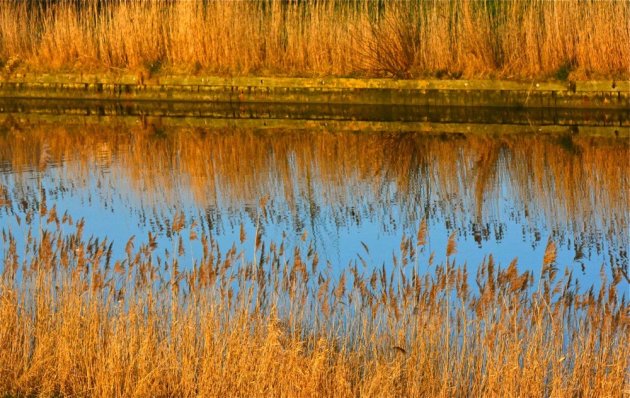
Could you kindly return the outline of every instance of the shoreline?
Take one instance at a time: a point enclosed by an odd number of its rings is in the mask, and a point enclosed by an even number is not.
[[[433,133],[438,134],[535,134],[572,135],[626,139],[630,137],[630,110],[608,109],[523,109],[488,107],[428,107],[393,105],[323,104],[249,103],[130,100],[104,99],[4,99],[0,98],[0,127],[15,124],[98,124],[120,123],[126,125],[202,128],[249,128],[259,130],[271,130],[364,131],[389,131]]]
[[[68,73],[17,73],[0,78],[0,99],[100,100],[153,101],[253,103],[399,105],[433,107],[494,107],[518,109],[548,108],[555,109],[630,109],[630,81],[599,80],[595,81],[548,81],[476,80],[422,80],[343,78],[236,77],[166,75],[146,76],[142,74],[105,75]]]

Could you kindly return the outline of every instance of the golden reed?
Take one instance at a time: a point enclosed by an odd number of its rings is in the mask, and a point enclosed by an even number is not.
[[[201,73],[227,75],[358,76],[505,78],[630,78],[630,3],[626,1],[547,1],[543,0],[419,1],[303,1],[261,0],[243,1],[37,0],[5,0],[0,3],[0,58],[5,74],[18,69],[47,71],[160,73]]]
[[[0,276],[0,395],[12,397],[42,396],[111,397],[282,396],[622,396],[628,388],[630,321],[626,294],[627,278],[617,269],[608,282],[602,270],[602,286],[583,292],[570,271],[557,269],[555,244],[549,240],[539,272],[519,271],[516,260],[504,267],[495,264],[491,255],[477,268],[474,288],[466,265],[457,264],[452,256],[458,250],[454,234],[449,240],[445,264],[420,261],[417,254],[426,249],[424,222],[419,222],[418,238],[404,238],[389,268],[356,261],[335,273],[321,263],[306,234],[299,248],[289,250],[285,240],[264,246],[257,230],[255,244],[241,233],[242,244],[225,251],[191,219],[178,215],[166,227],[173,232],[173,244],[159,248],[154,236],[129,238],[124,253],[116,257],[110,241],[84,237],[84,220],[74,220],[70,214],[60,214],[43,200],[20,221],[20,233],[3,228],[2,272]],[[253,260],[245,259],[253,251]]]
[[[351,264],[331,271],[318,256],[308,236],[269,243],[258,228],[251,237],[242,226],[238,244],[223,249],[199,223],[178,213],[164,225],[173,235],[164,248],[154,235],[131,237],[126,243],[95,239],[84,235],[85,220],[73,219],[72,214],[62,214],[40,194],[37,203],[28,203],[18,215],[19,228],[1,227],[0,308],[0,395],[9,397],[46,396],[108,397],[296,396],[620,396],[627,392],[630,324],[627,290],[628,280],[622,269],[602,270],[601,285],[589,290],[579,286],[571,270],[558,268],[555,242],[549,241],[537,271],[523,271],[516,261],[500,266],[490,257],[473,269],[454,261],[458,249],[455,233],[448,240],[445,264],[424,261],[428,238],[426,220],[414,220],[419,232],[402,239],[399,250],[387,267],[369,263],[369,247]],[[180,130],[177,134],[140,130],[131,135],[118,128],[73,129],[44,127],[21,130],[18,124],[0,134],[0,152],[5,167],[54,171],[62,160],[71,163],[65,172],[85,177],[83,169],[94,161],[123,174],[128,181],[146,179],[149,188],[177,164],[201,186],[209,183],[208,164],[201,156],[212,152],[224,161],[217,172],[234,185],[229,198],[236,201],[257,191],[243,171],[243,162],[252,162],[262,169],[277,166],[257,149],[267,145],[279,154],[300,152],[302,161],[323,165],[320,174],[343,179],[338,169],[351,166],[374,182],[376,169],[404,175],[397,167],[409,167],[424,160],[413,157],[426,151],[443,167],[466,167],[465,158],[452,166],[452,154],[474,145],[480,157],[470,162],[482,170],[484,184],[493,180],[494,162],[483,136],[466,142],[376,135],[359,140],[357,135],[299,134],[268,135],[247,131],[236,133]],[[503,154],[512,152],[516,164],[525,164],[521,156],[528,157],[537,179],[530,181],[527,167],[510,171],[532,196],[544,193],[544,169],[550,172],[559,192],[571,193],[571,178],[577,177],[596,185],[597,204],[613,198],[613,207],[623,209],[624,195],[614,195],[615,189],[628,185],[620,165],[628,146],[589,143],[587,138],[576,137],[573,146],[518,136],[499,139]],[[6,187],[0,187],[0,209],[7,220],[17,198]],[[566,201],[571,211],[586,211],[591,205],[577,193]],[[364,153],[366,138],[375,156],[361,156],[365,163],[354,164],[353,151]],[[261,202],[257,211],[263,223],[270,203]],[[172,148],[177,146],[179,162],[171,162]],[[445,190],[455,182],[441,181]]]

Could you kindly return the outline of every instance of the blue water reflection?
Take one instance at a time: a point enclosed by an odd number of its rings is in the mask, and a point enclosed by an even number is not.
[[[27,232],[21,220],[44,201],[49,208],[56,205],[57,213],[85,219],[84,235],[114,241],[114,255],[122,256],[130,235],[145,243],[149,232],[158,236],[158,253],[177,251],[168,227],[176,214],[184,213],[188,227],[195,221],[197,231],[212,235],[225,251],[236,243],[248,258],[254,255],[254,235],[260,230],[266,245],[285,239],[289,247],[307,240],[332,270],[343,268],[353,261],[365,262],[370,266],[390,266],[400,251],[402,237],[415,238],[421,219],[427,219],[428,239],[416,265],[421,270],[429,268],[429,257],[440,263],[445,259],[447,239],[455,230],[457,243],[456,263],[466,264],[471,272],[490,254],[504,266],[517,257],[520,269],[532,269],[537,276],[548,240],[552,239],[558,247],[557,266],[571,269],[584,285],[598,284],[601,266],[608,273],[613,266],[627,270],[628,227],[627,198],[628,178],[621,161],[628,151],[628,142],[599,139],[578,141],[573,153],[556,137],[525,136],[519,139],[473,135],[454,139],[423,134],[400,136],[388,132],[386,140],[375,135],[337,132],[323,138],[312,132],[280,132],[260,134],[249,131],[214,132],[167,129],[147,135],[123,126],[104,133],[98,129],[69,134],[65,126],[57,126],[2,134],[3,149],[0,153],[0,182],[4,197],[0,212],[1,229],[13,232],[22,246]],[[191,265],[202,249],[198,242],[191,242],[180,266]],[[242,225],[247,239],[240,244]]]

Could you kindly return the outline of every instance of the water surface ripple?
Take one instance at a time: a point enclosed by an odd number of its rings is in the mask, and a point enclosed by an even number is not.
[[[558,267],[572,270],[587,285],[596,284],[602,267],[607,274],[613,266],[628,271],[628,140],[618,138],[588,137],[577,134],[434,134],[407,132],[357,132],[280,129],[174,127],[151,124],[117,124],[115,120],[109,123],[4,123],[0,132],[0,224],[4,230],[20,231],[19,220],[44,203],[85,221],[85,235],[113,239],[115,252],[122,253],[131,234],[141,241],[151,232],[165,251],[174,248],[169,227],[174,216],[183,212],[189,226],[193,221],[227,250],[241,239],[241,225],[246,234],[245,253],[253,252],[255,231],[261,231],[265,242],[285,240],[290,246],[307,236],[320,258],[334,270],[360,258],[376,266],[392,264],[392,254],[399,251],[402,237],[415,236],[422,219],[427,219],[429,241],[419,261],[427,265],[432,252],[436,261],[444,260],[448,236],[455,232],[458,245],[456,261],[473,269],[489,255],[505,266],[516,257],[521,269],[539,270],[549,238],[558,246]],[[181,264],[192,263],[197,249],[193,248]]]

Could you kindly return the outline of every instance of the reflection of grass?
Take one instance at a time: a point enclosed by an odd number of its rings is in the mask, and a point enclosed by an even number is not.
[[[580,147],[574,144],[573,140],[573,136],[571,135],[565,134],[567,135],[563,135],[558,138],[558,142],[560,146],[570,153],[575,155],[580,153]]]
[[[579,134],[558,136],[531,135],[519,136],[508,135],[493,137],[472,134],[455,136],[406,133],[341,133],[295,131],[265,132],[250,130],[175,129],[150,125],[132,128],[105,127],[31,126],[11,124],[0,138],[0,163],[8,164],[17,171],[38,166],[42,148],[46,145],[51,162],[56,165],[66,161],[64,170],[74,182],[85,181],[95,167],[104,166],[146,201],[175,204],[182,188],[189,189],[197,203],[202,207],[217,205],[218,193],[228,207],[237,208],[256,202],[257,198],[267,193],[284,200],[294,212],[302,198],[311,198],[311,208],[358,204],[347,201],[373,199],[372,203],[384,205],[393,188],[400,197],[414,198],[413,203],[431,203],[456,212],[459,227],[464,228],[466,218],[474,217],[473,222],[483,222],[499,204],[502,186],[507,185],[516,203],[527,204],[528,217],[535,219],[541,216],[558,226],[558,230],[569,228],[591,232],[603,222],[606,233],[622,236],[627,228],[628,178],[625,168],[629,148],[626,140],[584,137]],[[404,218],[415,219],[418,210],[413,204],[402,209]],[[576,224],[571,220],[584,220]]]
[[[315,2],[271,0],[244,1],[143,1],[139,0],[35,1],[7,0],[0,2],[0,63],[7,74],[17,67],[44,70],[110,71],[133,70],[143,78],[162,71],[220,74],[386,76],[404,77],[431,76],[451,78],[500,76],[505,77],[555,77],[562,80],[588,75],[628,78],[630,32],[626,28],[630,19],[630,5],[625,1],[596,2],[527,0],[507,1],[319,1]]]
[[[400,250],[387,269],[361,263],[350,264],[340,276],[330,276],[305,237],[304,248],[287,253],[281,241],[266,247],[254,236],[256,264],[243,261],[242,247],[223,251],[191,221],[177,215],[166,228],[174,233],[169,256],[149,238],[146,244],[130,238],[123,258],[112,258],[110,242],[89,240],[82,235],[83,221],[74,222],[43,204],[22,221],[30,242],[25,252],[18,252],[14,231],[3,231],[5,250],[0,285],[0,393],[12,396],[342,396],[613,396],[627,388],[627,360],[629,353],[628,305],[616,293],[623,276],[618,272],[596,292],[580,293],[570,272],[561,273],[555,266],[555,245],[549,241],[539,275],[518,272],[516,262],[501,268],[489,258],[477,268],[477,287],[470,288],[467,268],[454,262],[452,255],[457,250],[454,238],[449,239],[446,264],[418,264],[417,253],[424,249],[426,226],[423,222],[416,237],[402,240]],[[204,254],[192,264],[179,263],[191,245],[199,246]],[[41,233],[30,222],[39,218],[48,226]]]

